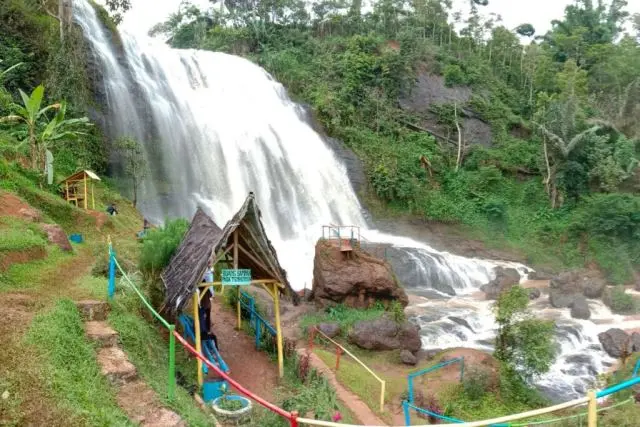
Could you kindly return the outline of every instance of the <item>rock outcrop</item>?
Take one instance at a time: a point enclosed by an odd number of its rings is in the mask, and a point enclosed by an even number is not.
[[[55,224],[43,224],[42,227],[43,231],[47,233],[48,239],[49,242],[55,244],[59,247],[64,251],[72,251],[72,247],[69,241],[65,232],[59,225]]]
[[[407,365],[414,366],[418,363],[418,360],[416,356],[408,350],[402,350],[400,354],[401,361],[405,364]]]
[[[397,282],[389,264],[384,261],[369,255],[356,248],[351,252],[347,254],[340,252],[339,248],[330,240],[320,240],[317,244],[315,249],[313,291],[314,299],[317,305],[324,307],[341,304],[357,308],[368,308],[378,302],[387,305],[396,300],[404,306],[408,305],[408,298],[404,290]]]
[[[412,353],[418,352],[421,347],[421,341],[418,326],[410,322],[398,323],[386,316],[378,319],[369,321],[361,321],[356,323],[350,332],[348,338],[350,342],[364,349],[371,350],[393,350],[398,349],[407,350]]]
[[[492,300],[496,300],[501,293],[510,289],[519,283],[520,275],[517,270],[511,268],[495,267],[496,278],[486,285],[482,285],[481,290],[485,293],[486,299]]]
[[[587,300],[584,295],[578,295],[573,301],[570,306],[571,310],[571,316],[574,318],[587,320],[590,318],[591,314],[589,306]]]
[[[618,358],[625,354],[627,354],[633,350],[631,338],[626,332],[618,328],[612,328],[603,333],[598,334],[598,338],[605,352],[611,357]]]
[[[339,335],[341,331],[340,325],[336,323],[320,323],[317,327],[320,331],[326,335],[331,338],[333,338]]]
[[[556,276],[551,279],[549,300],[552,306],[559,308],[570,307],[577,298],[581,296],[589,298],[601,298],[606,288],[606,281],[601,277],[600,273],[594,270],[575,270],[562,273]]]
[[[530,300],[534,300],[540,298],[541,294],[541,290],[537,288],[530,288],[529,291],[529,298]]]

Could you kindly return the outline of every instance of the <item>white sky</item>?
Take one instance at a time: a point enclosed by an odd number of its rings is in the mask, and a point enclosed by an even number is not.
[[[514,28],[523,23],[531,23],[536,29],[538,35],[543,34],[550,28],[550,22],[554,19],[562,18],[565,6],[571,4],[574,0],[489,0],[489,5],[480,9],[487,13],[496,13],[501,15],[504,21],[504,25],[509,28]],[[141,32],[145,33],[155,24],[162,21],[171,13],[177,11],[181,0],[132,0],[132,9],[125,15],[123,26],[129,31]],[[454,10],[468,11],[468,0],[454,0]],[[640,13],[640,0],[628,0],[629,5],[627,9],[633,13]],[[201,6],[212,5],[206,0],[191,0],[195,4]]]

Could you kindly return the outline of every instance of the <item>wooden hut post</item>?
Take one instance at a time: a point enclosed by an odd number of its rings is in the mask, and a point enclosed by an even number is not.
[[[233,253],[233,267],[236,271],[238,268],[238,232],[236,228],[233,235],[234,240]],[[241,314],[240,291],[240,286],[237,286],[237,329],[240,330],[242,325],[241,324]]]
[[[200,322],[199,315],[199,292],[197,287],[193,295],[193,312],[195,335],[195,346],[198,353],[202,353],[201,344]],[[197,366],[198,382],[199,386],[203,386],[203,380],[202,361],[197,357]]]
[[[67,181],[65,181],[66,196],[65,198],[68,203],[69,201],[69,182]]]
[[[94,183],[92,179],[91,184],[91,190],[92,206],[92,210],[95,210],[95,205],[94,188]]]
[[[88,174],[84,173],[84,208],[85,210],[88,208],[87,191],[87,175]]]
[[[280,318],[279,295],[278,283],[272,283],[273,291],[274,305],[276,326],[277,338],[278,367],[279,371],[279,376],[281,379],[284,375],[283,354],[283,341]]]

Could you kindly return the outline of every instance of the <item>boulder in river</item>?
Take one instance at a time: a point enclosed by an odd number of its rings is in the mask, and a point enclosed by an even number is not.
[[[539,271],[530,271],[528,274],[528,280],[548,280],[552,279],[553,275],[549,273],[543,271],[537,270]]]
[[[501,293],[510,289],[519,283],[520,275],[518,271],[512,268],[495,267],[495,271],[496,277],[488,284],[481,287],[481,289],[485,294],[486,299],[492,300],[496,300]]]
[[[534,300],[540,298],[541,294],[541,290],[537,288],[532,288],[528,289],[529,294],[529,298],[530,300]]]
[[[578,295],[573,301],[570,306],[571,310],[571,317],[575,318],[580,319],[588,320],[590,318],[591,314],[587,299],[582,295]]]
[[[387,315],[381,318],[367,321],[361,321],[356,323],[350,332],[348,337],[350,342],[364,349],[371,350],[384,350],[405,349],[413,353],[419,351],[421,347],[421,341],[418,326],[409,322],[399,323],[391,319]]]
[[[618,358],[624,354],[630,352],[631,340],[629,335],[624,331],[618,328],[612,328],[603,333],[598,334],[598,338],[605,352],[611,357]]]
[[[320,240],[316,245],[314,263],[313,296],[317,305],[324,307],[342,304],[357,308],[368,308],[379,302],[385,305],[397,300],[403,306],[408,306],[408,298],[404,290],[396,280],[389,264],[383,260],[374,257],[356,248],[347,255],[339,250],[339,247],[329,240]]]
[[[602,278],[601,273],[596,270],[575,270],[562,273],[552,278],[550,284],[550,294],[549,298],[551,305],[557,308],[561,308],[570,307],[575,299],[582,295],[587,298],[601,298],[606,289],[606,281]]]
[[[636,332],[634,332],[631,336],[631,340],[632,352],[640,352],[640,333]]]

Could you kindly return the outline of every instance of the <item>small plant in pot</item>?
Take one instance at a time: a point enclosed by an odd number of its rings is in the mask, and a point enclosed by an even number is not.
[[[239,425],[249,423],[252,405],[250,400],[242,396],[229,394],[226,384],[223,389],[223,395],[213,400],[212,405],[213,410],[219,420],[229,424]]]

